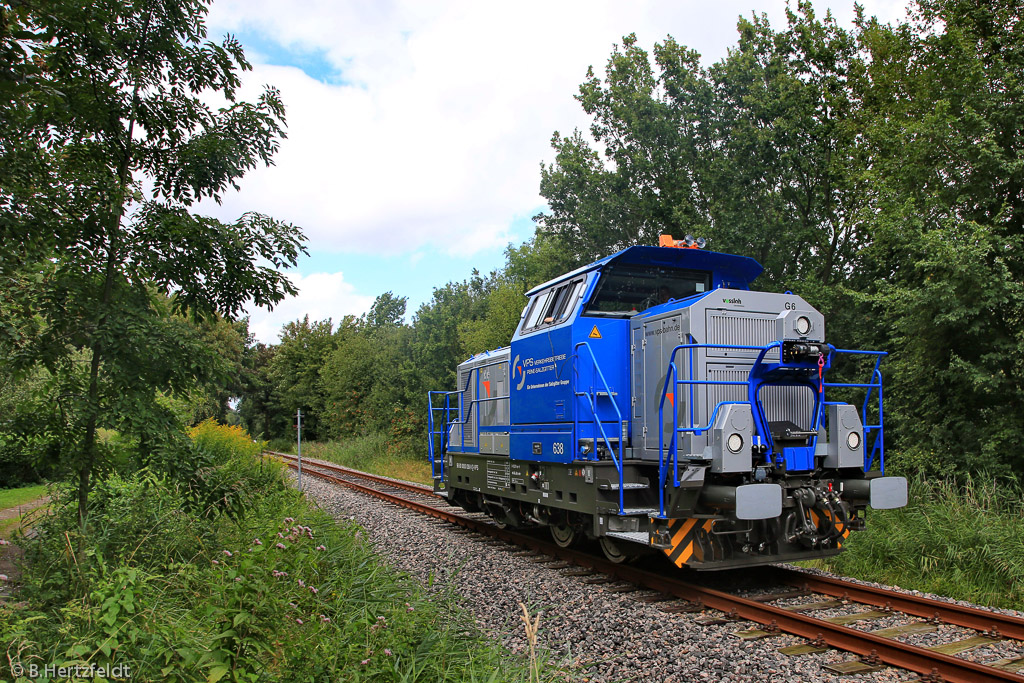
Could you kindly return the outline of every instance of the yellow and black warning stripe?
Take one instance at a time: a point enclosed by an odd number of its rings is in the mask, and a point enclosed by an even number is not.
[[[669,524],[669,531],[671,538],[671,547],[663,549],[671,561],[679,567],[683,567],[692,557],[697,549],[696,538],[699,531],[710,532],[714,519],[681,518],[672,520]]]
[[[825,531],[828,526],[834,526],[840,533],[842,541],[836,541],[836,547],[841,549],[842,543],[850,536],[850,529],[840,521],[833,521],[832,514],[828,511],[823,511],[824,519],[828,521],[823,522],[822,519],[815,510],[810,510],[811,521],[813,525],[821,531]]]

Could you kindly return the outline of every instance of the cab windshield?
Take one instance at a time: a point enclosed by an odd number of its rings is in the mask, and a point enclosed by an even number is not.
[[[645,264],[620,264],[610,265],[603,270],[597,289],[584,310],[582,315],[610,317],[627,317],[645,309],[677,299],[681,299],[708,291],[711,284],[711,272]]]

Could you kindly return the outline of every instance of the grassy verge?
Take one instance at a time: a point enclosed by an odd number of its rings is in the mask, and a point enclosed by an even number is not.
[[[424,681],[530,681],[529,662],[514,658],[483,636],[452,595],[431,594],[404,575],[397,574],[381,561],[356,525],[336,523],[287,486],[279,467],[252,457],[259,447],[237,430],[208,423],[192,435],[203,465],[184,480],[149,470],[110,475],[98,481],[90,497],[90,525],[84,538],[85,552],[76,552],[75,506],[70,490],[59,493],[50,516],[40,522],[41,534],[23,542],[29,562],[18,605],[0,605],[0,641],[9,645],[0,661],[0,680],[32,680],[32,666],[93,666],[141,681]]]
[[[42,484],[18,488],[8,489],[0,489],[0,510],[25,504],[37,499],[46,494],[47,485]]]
[[[869,511],[866,530],[853,534],[845,552],[827,563],[827,568],[848,576],[934,593],[996,607],[1024,609],[1024,506],[1020,489],[976,478],[963,481],[911,481],[910,505],[900,510]]]
[[[425,454],[413,453],[395,448],[383,434],[372,434],[341,441],[303,443],[303,456],[329,461],[348,467],[376,474],[427,484],[432,484],[430,466]],[[295,454],[294,444],[288,452]]]

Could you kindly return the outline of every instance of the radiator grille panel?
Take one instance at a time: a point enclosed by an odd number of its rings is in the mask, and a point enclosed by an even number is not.
[[[760,399],[768,421],[790,420],[802,429],[809,429],[813,421],[814,393],[808,386],[775,386],[769,385],[761,389]],[[748,401],[747,387],[738,385],[716,386],[707,386],[707,401],[704,413],[703,423],[707,424],[716,405],[724,401]],[[750,366],[739,365],[723,367],[719,364],[708,364],[708,381],[738,381],[745,382],[749,377]]]
[[[775,315],[752,313],[742,317],[732,314],[727,315],[721,312],[707,311],[707,343],[746,346],[764,346],[777,340],[777,324]],[[716,349],[708,349],[708,356],[756,357],[757,351],[750,350]],[[773,350],[765,356],[770,359],[778,360],[778,350]]]
[[[761,389],[761,402],[769,422],[784,420],[788,420],[794,423],[804,430],[808,430],[813,422],[812,417],[814,402],[814,393],[809,387],[801,386],[768,386]]]

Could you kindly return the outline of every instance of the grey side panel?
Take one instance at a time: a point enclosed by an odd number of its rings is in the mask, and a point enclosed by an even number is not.
[[[855,407],[851,405],[828,405],[827,409],[828,419],[828,442],[824,466],[831,468],[850,468],[863,466],[863,447],[859,444],[857,448],[850,448],[847,439],[851,431],[857,432],[862,442],[863,438],[862,423]]]

